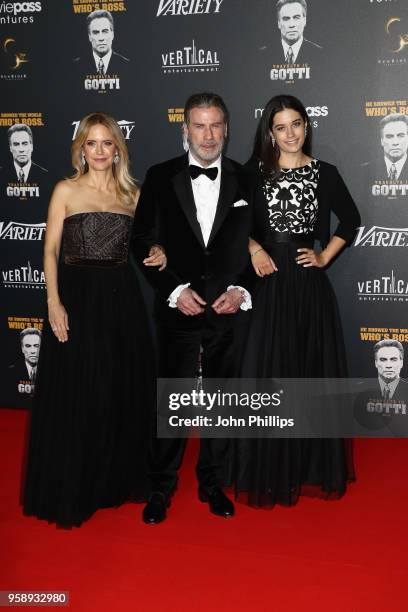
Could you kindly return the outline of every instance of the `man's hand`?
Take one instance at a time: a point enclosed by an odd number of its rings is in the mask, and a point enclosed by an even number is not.
[[[184,314],[188,316],[194,316],[203,313],[206,303],[196,292],[189,288],[186,288],[181,291],[176,303],[178,309]]]
[[[212,304],[212,308],[214,309],[217,314],[231,314],[236,313],[239,309],[244,300],[242,293],[239,289],[230,289],[219,296],[217,300]]]

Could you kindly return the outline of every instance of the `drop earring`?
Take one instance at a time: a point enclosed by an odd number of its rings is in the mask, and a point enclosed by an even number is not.
[[[116,153],[113,159],[113,163],[116,164],[118,163],[120,158],[119,159],[119,155],[116,151]]]
[[[85,166],[86,164],[86,159],[84,154],[83,151],[81,157],[82,165]]]
[[[271,139],[272,147],[275,147],[276,141],[273,135],[271,133]]]
[[[307,128],[307,125],[305,125],[304,135],[306,139],[307,136],[308,130]]]

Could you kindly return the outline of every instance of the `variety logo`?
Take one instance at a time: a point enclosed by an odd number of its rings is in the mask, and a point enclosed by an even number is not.
[[[133,130],[135,126],[135,122],[133,121],[121,120],[117,122],[119,126],[123,133],[125,140],[130,140],[130,137]],[[73,121],[71,125],[75,128],[73,133],[72,140],[74,140],[76,136],[80,121]]]
[[[371,280],[363,281],[357,283],[358,289],[358,299],[361,301],[393,301],[408,302],[408,285],[407,281],[398,278],[392,270],[391,274],[382,276]]]
[[[156,17],[171,15],[174,16],[200,14],[219,13],[224,0],[160,0]]]
[[[370,247],[401,247],[408,246],[408,228],[390,228],[378,226],[373,226],[366,230],[365,226],[358,228],[357,236],[354,243],[355,248],[358,246],[363,247],[367,246]]]
[[[2,276],[3,286],[6,288],[22,288],[41,289],[45,289],[45,276],[43,271],[38,269],[32,268],[30,261],[28,261],[27,265],[13,270],[2,271]]]
[[[183,72],[214,72],[219,70],[220,64],[217,51],[201,49],[197,47],[193,39],[191,46],[186,46],[179,50],[162,53],[162,69],[164,74],[171,74]]]
[[[27,224],[10,221],[7,223],[3,221],[0,221],[0,239],[7,240],[30,241],[42,241],[46,227],[46,223],[32,224]]]

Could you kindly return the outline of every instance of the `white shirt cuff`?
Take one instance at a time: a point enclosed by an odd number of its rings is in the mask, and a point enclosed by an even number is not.
[[[244,288],[240,286],[233,286],[231,285],[227,287],[227,291],[231,289],[238,289],[242,292],[244,300],[243,301],[240,306],[240,310],[241,309],[245,311],[252,309],[252,301],[250,293]]]
[[[184,289],[190,286],[190,282],[186,284],[177,286],[177,288],[172,292],[167,300],[169,303],[169,307],[174,308],[178,307],[177,306],[177,300],[180,294],[183,290]]]

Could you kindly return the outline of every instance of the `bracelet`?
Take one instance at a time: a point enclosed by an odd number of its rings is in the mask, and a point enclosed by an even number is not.
[[[250,254],[251,258],[261,251],[264,250],[262,247],[260,248],[254,252]]]

